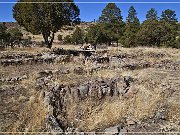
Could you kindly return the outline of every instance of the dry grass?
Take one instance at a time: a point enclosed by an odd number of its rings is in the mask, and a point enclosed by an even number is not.
[[[31,96],[28,97],[28,102],[26,102],[24,106],[20,112],[19,116],[18,116],[20,119],[14,123],[12,129],[11,127],[10,131],[15,132],[41,132],[45,131],[45,119],[48,113],[48,108],[45,108],[44,101],[44,100],[40,98],[39,99],[40,95],[39,91],[35,90],[35,76],[37,76],[38,75],[34,75],[30,77],[28,78],[30,79],[21,82],[21,85],[27,89],[28,89]],[[20,96],[19,98],[21,98]],[[27,97],[26,98],[27,100]]]
[[[135,95],[131,96],[128,98],[122,97],[106,98],[103,100],[97,102],[91,99],[88,99],[82,102],[77,103],[70,99],[69,100],[70,104],[67,109],[67,121],[76,123],[77,127],[85,131],[92,131],[111,126],[123,121],[124,117],[129,117],[131,119],[135,119],[136,121],[140,121],[147,118],[153,117],[157,110],[165,106],[167,113],[168,121],[173,121],[174,123],[180,121],[180,102],[179,95],[180,97],[179,89],[180,75],[178,71],[174,71],[159,69],[149,68],[145,69],[133,70],[125,70],[127,71],[120,70],[116,67],[115,69],[103,69],[94,73],[92,76],[86,74],[82,75],[78,75],[73,73],[74,67],[83,67],[87,70],[92,66],[91,64],[83,65],[76,63],[55,63],[53,64],[23,65],[19,66],[0,67],[1,76],[8,77],[22,75],[26,74],[29,78],[20,82],[18,85],[26,89],[26,95],[22,95],[8,99],[9,104],[22,104],[23,100],[28,100],[28,102],[25,102],[22,107],[19,114],[19,120],[13,121],[11,127],[9,127],[8,131],[45,131],[45,118],[48,112],[47,108],[44,107],[43,101],[40,97],[40,92],[35,90],[35,82],[39,72],[46,70],[56,70],[62,67],[66,67],[70,69],[70,74],[62,74],[54,76],[56,82],[66,85],[81,83],[85,82],[87,80],[91,77],[97,78],[112,78],[116,76],[132,76],[136,80],[134,88],[138,91]],[[144,47],[130,48],[114,48],[110,47],[112,48],[108,48],[108,55],[116,55],[124,53],[131,55],[138,54],[140,58],[151,62],[159,61],[163,59],[169,59],[175,61],[180,61],[180,51],[176,49],[164,48],[148,48]],[[23,49],[7,50],[5,53],[25,52],[30,53],[35,53],[45,51],[47,50],[44,48],[21,48]],[[64,45],[54,45],[55,48],[59,47],[67,49],[78,49],[80,46]],[[149,57],[148,54],[158,54],[160,53],[164,55],[159,58],[153,57]],[[82,117],[77,118],[77,112],[81,111]],[[161,88],[162,84],[165,84],[165,88]],[[171,88],[165,89],[167,85]]]
[[[122,121],[126,117],[138,121],[136,122],[146,119],[154,117],[155,113],[163,106],[167,106],[166,110],[168,117],[168,121],[172,121],[176,122],[179,121],[179,112],[180,100],[175,101],[174,99],[170,100],[169,99],[173,98],[169,95],[168,97],[164,97],[163,93],[163,89],[160,87],[162,83],[169,81],[169,77],[177,73],[173,72],[170,72],[166,70],[157,70],[149,68],[149,69],[129,71],[123,73],[120,75],[125,75],[129,74],[134,78],[138,79],[134,87],[137,89],[137,93],[133,96],[129,98],[117,97],[103,100],[100,104],[96,104],[90,99],[81,103],[75,104],[71,104],[71,107],[67,110],[69,120],[72,121],[74,120],[77,113],[78,107],[81,111],[83,116],[78,120],[77,124],[80,129],[87,131],[92,131],[111,126],[116,124]],[[174,78],[180,81],[177,74]],[[178,82],[173,82],[173,86],[177,85]],[[178,95],[178,89],[174,88],[174,89]]]

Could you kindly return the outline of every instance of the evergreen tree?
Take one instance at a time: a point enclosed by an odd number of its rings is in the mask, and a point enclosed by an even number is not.
[[[20,2],[24,2],[29,1],[27,2],[32,2],[35,0],[19,0],[19,2],[17,2],[13,8],[13,17],[17,20],[18,24],[26,28],[26,30],[34,34],[42,34],[45,42],[48,48],[52,48],[52,43],[54,39],[54,33],[58,31],[62,26],[70,24],[71,22],[75,22],[79,21],[79,8],[73,3],[18,3]],[[38,0],[35,2],[62,2],[62,0]],[[69,0],[68,2],[73,2],[73,0]]]
[[[108,43],[109,40],[107,36],[105,35],[103,27],[102,28],[101,24],[96,24],[91,26],[90,26],[87,32],[86,37],[87,42],[88,42],[92,44],[97,44]]]
[[[137,17],[137,13],[133,6],[131,6],[128,12],[128,18],[127,16],[125,30],[124,34],[122,38],[122,42],[125,47],[129,47],[137,45],[136,44],[137,38],[136,36],[139,29],[140,25],[139,19]]]
[[[129,9],[128,13],[128,17],[126,19],[127,22],[131,23],[135,22],[134,21],[137,17],[137,13],[134,7],[132,5]]]
[[[7,28],[4,24],[0,23],[0,39],[4,39],[6,35],[6,32]]]
[[[71,35],[68,35],[64,37],[63,42],[65,44],[71,44],[72,43],[72,39]]]
[[[162,37],[162,41],[161,41],[164,46],[169,46],[173,47],[176,43],[176,38],[178,34],[178,27],[176,15],[175,11],[168,9],[166,11],[165,9],[162,13],[160,21],[162,29],[162,30],[164,33]]]
[[[141,26],[140,30],[137,35],[138,39],[138,43],[143,46],[158,46],[158,47],[162,46],[167,47],[174,46],[176,41],[176,35],[177,31],[175,31],[173,26],[169,23],[163,20],[160,21],[156,20],[145,20]]]
[[[137,39],[139,45],[144,46],[160,46],[161,38],[161,30],[160,25],[158,20],[148,20],[144,21],[141,25],[141,26],[140,30],[137,35],[138,39],[138,41]]]
[[[9,33],[12,41],[18,40],[19,41],[22,39],[23,35],[21,31],[17,28],[10,28],[12,29],[8,29],[8,33]]]
[[[106,4],[108,5],[103,9],[102,14],[99,18],[98,22],[100,23],[104,30],[103,32],[107,37],[109,45],[110,44],[115,41],[116,41],[118,45],[118,40],[123,34],[124,30],[124,26],[123,17],[122,17],[120,9],[117,7],[115,3],[108,3],[110,4]]]
[[[153,8],[151,8],[148,12],[147,10],[146,19],[149,20],[158,20],[157,11]]]
[[[72,35],[72,42],[75,44],[83,44],[84,42],[84,34],[83,30],[79,27],[77,26],[75,30]]]
[[[157,46],[174,47],[176,43],[177,31],[177,23],[176,25],[177,20],[176,15],[174,11],[168,9],[168,10],[163,11],[159,22],[159,20],[157,20],[157,14],[154,9],[150,9],[152,10],[148,11],[147,16],[146,14],[147,19],[148,20],[144,21],[139,32],[138,33],[138,43],[141,45],[153,46]]]
[[[176,16],[175,11],[168,9],[164,11],[163,11],[161,16],[161,20],[163,20],[170,23],[176,23],[177,21],[177,20]]]
[[[175,45],[176,41],[177,31],[176,26],[171,24],[170,22],[166,22],[165,20],[161,20],[160,22],[159,20],[159,24],[161,29],[161,45],[167,47],[173,47]]]

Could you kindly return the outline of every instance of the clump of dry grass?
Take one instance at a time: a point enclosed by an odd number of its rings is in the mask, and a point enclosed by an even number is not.
[[[167,115],[167,122],[172,120],[175,122],[179,121],[179,117],[178,108],[180,102],[178,98],[176,104],[175,104],[174,100],[170,103],[168,99],[171,97],[164,97],[163,93],[163,89],[161,87],[162,83],[167,81],[169,75],[176,72],[170,72],[166,70],[160,70],[149,68],[149,69],[129,71],[126,71],[120,75],[130,75],[137,80],[134,87],[137,89],[137,93],[135,95],[128,98],[121,97],[107,98],[102,101],[98,105],[98,103],[94,104],[97,102],[90,99],[77,104],[73,102],[68,110],[67,108],[67,119],[72,122],[75,118],[79,108],[81,111],[82,116],[75,122],[77,127],[84,131],[92,131],[97,130],[114,125],[121,122],[125,118],[134,119],[138,122],[144,119],[153,118],[157,112],[161,107],[166,106],[165,111],[166,109]],[[178,79],[177,74],[173,79]],[[175,91],[178,92],[178,90],[176,87]]]

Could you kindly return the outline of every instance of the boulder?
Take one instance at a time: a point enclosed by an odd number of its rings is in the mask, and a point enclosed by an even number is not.
[[[112,134],[116,134],[120,132],[121,132],[122,126],[120,125],[115,125],[117,126],[113,126],[105,129],[104,131],[107,135],[109,133]]]
[[[78,89],[80,93],[81,98],[87,97],[88,96],[89,88],[89,84],[83,84],[85,85],[80,85],[78,88]]]

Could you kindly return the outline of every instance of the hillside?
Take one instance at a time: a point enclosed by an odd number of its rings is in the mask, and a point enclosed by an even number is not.
[[[5,22],[5,26],[9,29],[12,28],[19,28],[23,34],[23,37],[27,38],[25,37],[29,36],[31,37],[33,41],[35,41],[40,42],[45,40],[43,39],[42,35],[34,35],[31,33],[26,31],[25,28],[21,27],[15,22]],[[63,36],[63,38],[68,35],[72,34],[75,29],[76,26],[64,26],[62,29],[55,33],[55,38],[54,42],[58,42],[58,38],[57,37],[59,34]],[[77,25],[79,27],[84,30],[85,30],[90,26],[95,23],[93,22],[82,22],[81,24]]]

